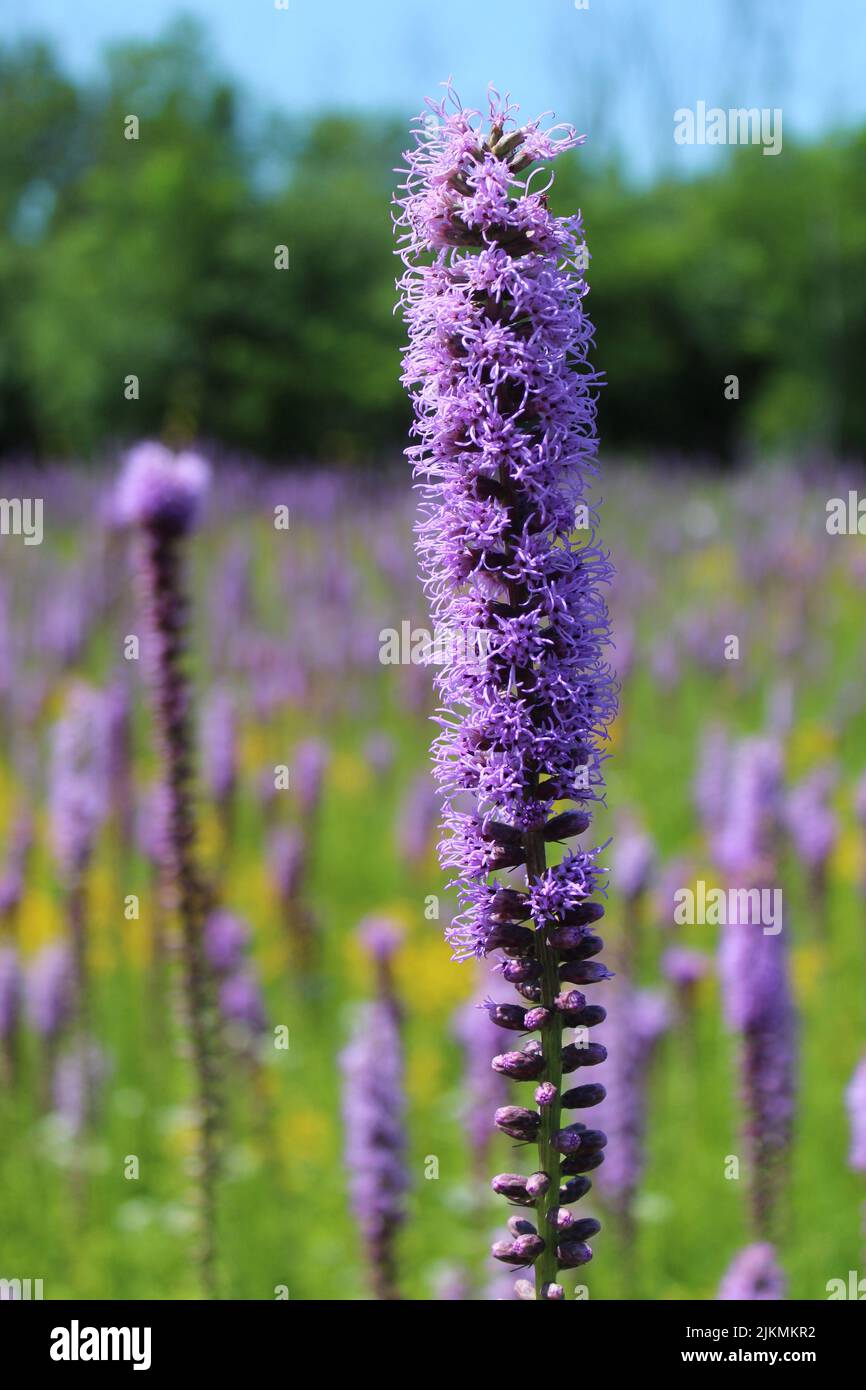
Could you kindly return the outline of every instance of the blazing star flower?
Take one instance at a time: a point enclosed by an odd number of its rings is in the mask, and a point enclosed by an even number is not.
[[[27,863],[32,847],[34,835],[33,819],[30,810],[25,808],[19,815],[13,826],[9,839],[6,861],[0,873],[0,921],[9,922],[14,918],[24,892],[25,878]]]
[[[184,999],[196,1080],[198,1123],[198,1193],[200,1200],[199,1261],[204,1289],[210,1296],[215,1291],[215,1195],[217,1160],[217,1113],[216,1008],[204,954],[204,924],[211,894],[202,877],[198,861],[193,769],[195,744],[192,695],[184,661],[187,618],[187,603],[183,573],[183,545],[198,520],[208,483],[208,467],[195,454],[173,454],[158,444],[146,443],[129,452],[115,492],[118,518],[138,532],[141,588],[149,631],[147,654],[153,693],[154,718],[161,747],[166,804],[161,845],[164,872],[176,894],[181,925]]]
[[[853,1170],[866,1173],[866,1054],[858,1064],[845,1093],[851,1136],[851,1145],[849,1155],[849,1165]]]
[[[502,1026],[541,1032],[541,1039],[494,1060],[501,1074],[534,1081],[542,1091],[538,1110],[504,1106],[496,1121],[510,1135],[539,1142],[539,1170],[520,1191],[537,1210],[537,1226],[496,1244],[495,1257],[512,1266],[535,1264],[536,1297],[557,1298],[557,1271],[591,1258],[586,1240],[570,1239],[564,1207],[584,1184],[559,1183],[598,1165],[601,1153],[580,1152],[580,1124],[561,1129],[561,1073],[602,1059],[600,1045],[562,1047],[562,1026],[587,1026],[605,1015],[564,985],[603,978],[607,972],[590,959],[602,945],[588,930],[604,911],[592,898],[602,885],[598,850],[567,849],[559,862],[548,866],[546,847],[579,836],[590,824],[589,806],[602,796],[602,742],[615,709],[615,684],[604,655],[610,628],[602,591],[613,571],[595,539],[597,515],[588,501],[588,481],[596,471],[596,374],[587,360],[594,330],[584,310],[586,249],[580,216],[555,218],[530,166],[583,143],[569,126],[543,130],[538,120],[518,125],[517,108],[491,91],[488,120],[461,106],[451,89],[419,119],[395,218],[405,270],[399,286],[409,334],[402,375],[415,407],[414,443],[408,450],[422,498],[416,541],[435,632],[449,635],[435,682],[444,706],[434,750],[435,773],[445,804],[442,864],[453,871],[461,909],[447,932],[458,958],[503,951],[502,971],[532,1007],[490,1003],[490,1017]],[[526,886],[517,889],[491,876],[523,868]],[[553,813],[563,800],[579,808]]]
[[[790,1150],[796,1097],[796,1017],[791,988],[784,926],[768,932],[760,922],[734,922],[723,928],[717,957],[726,1023],[740,1037],[740,1075],[746,1116],[745,1133],[749,1154],[751,1214],[756,1235],[766,1239],[770,1232]],[[765,888],[772,880],[782,804],[781,785],[781,756],[775,743],[749,738],[736,749],[729,821],[721,834],[722,859],[732,876],[738,872],[737,888]]]
[[[706,954],[688,947],[672,946],[663,953],[660,962],[662,974],[672,984],[678,995],[680,1004],[685,1010],[691,1006],[697,986],[711,972],[712,962]]]
[[[55,942],[44,946],[28,966],[25,983],[25,1001],[28,1019],[34,1030],[46,1041],[54,1041],[70,1018],[74,1003],[74,970],[71,952],[65,944]]]
[[[0,946],[0,1041],[4,1078],[8,1083],[13,1079],[16,1060],[16,1038],[22,1001],[23,981],[17,948],[13,945]]]
[[[70,689],[62,715],[55,725],[52,750],[51,815],[51,840],[58,866],[67,886],[74,889],[89,860],[99,828],[106,815],[108,791],[108,746],[105,734],[108,710],[104,696],[91,687],[79,682]]]
[[[721,725],[713,723],[705,729],[701,742],[698,765],[694,780],[694,800],[696,809],[708,840],[712,840],[725,819],[728,789],[727,781],[729,749],[728,735]]]
[[[400,1297],[397,1284],[395,1240],[406,1214],[406,1195],[409,1185],[406,1155],[405,1112],[406,1107],[400,1015],[389,967],[400,935],[393,933],[371,932],[369,918],[366,924],[367,940],[377,969],[378,997],[360,1010],[350,1041],[339,1059],[343,1078],[343,1104],[346,1144],[345,1153],[351,1203],[363,1237],[375,1298],[392,1301]]]
[[[317,812],[321,799],[324,775],[327,767],[329,754],[326,745],[319,739],[308,739],[299,744],[294,753],[291,775],[301,817],[305,821],[314,817]]]
[[[788,795],[784,810],[785,825],[795,850],[806,871],[811,909],[821,931],[826,929],[828,878],[828,864],[839,833],[838,820],[829,801],[838,779],[838,769],[829,763],[821,765],[796,785]]]
[[[207,787],[227,829],[230,822],[231,808],[237,781],[237,736],[235,703],[230,691],[218,687],[209,697],[204,708],[202,723],[202,764]]]
[[[619,891],[625,899],[637,899],[648,888],[655,862],[655,847],[652,840],[633,819],[625,818],[618,832],[612,870]]]
[[[210,966],[218,975],[230,974],[242,964],[250,940],[251,934],[248,924],[235,914],[223,909],[217,909],[208,916],[205,924],[204,935],[205,955]]]
[[[617,1211],[626,1238],[631,1236],[633,1203],[645,1167],[645,1138],[649,1077],[656,1049],[671,1023],[670,1007],[664,995],[657,991],[635,990],[620,978],[614,986],[611,1015],[599,1034],[609,1049],[609,1058],[594,1075],[607,1091],[596,1118],[610,1139],[610,1157],[599,1180],[601,1192]]]
[[[465,1098],[462,1116],[472,1156],[474,1172],[483,1173],[495,1132],[490,1123],[490,1115],[507,1104],[509,1094],[507,1077],[491,1068],[491,1058],[499,1051],[500,1033],[484,1004],[489,993],[491,978],[488,971],[480,990],[460,1007],[454,1020],[454,1032],[463,1050],[464,1066],[463,1087]]]
[[[786,1297],[786,1279],[778,1264],[775,1250],[771,1244],[762,1242],[748,1246],[736,1256],[725,1275],[717,1296],[718,1301],[780,1301]]]
[[[52,1079],[52,1095],[55,1112],[60,1116],[71,1133],[79,1134],[91,1118],[96,1103],[110,1073],[110,1064],[104,1051],[94,1040],[81,1040],[68,1052],[58,1058]]]

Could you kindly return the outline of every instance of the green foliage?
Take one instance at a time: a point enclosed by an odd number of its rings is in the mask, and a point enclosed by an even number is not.
[[[325,114],[313,120],[251,117],[238,92],[213,68],[199,30],[189,23],[174,25],[159,41],[110,50],[98,85],[78,87],[41,43],[0,50],[0,122],[15,133],[0,155],[0,448],[86,455],[144,433],[217,439],[225,446],[273,457],[312,455],[365,461],[401,444],[408,421],[398,379],[401,329],[392,314],[395,266],[388,208],[406,123]],[[562,160],[554,197],[559,211],[583,207],[588,229],[599,363],[609,381],[602,403],[602,437],[612,446],[700,450],[729,456],[754,446],[772,450],[805,445],[859,450],[866,427],[866,407],[857,380],[866,347],[866,197],[862,177],[866,132],[764,158],[759,148],[732,149],[712,175],[636,189],[581,151]],[[125,139],[124,119],[134,113],[140,120],[140,139]],[[140,400],[124,399],[124,377],[140,378]],[[739,377],[739,401],[725,400],[725,377]],[[275,247],[288,246],[291,267],[275,269]]]

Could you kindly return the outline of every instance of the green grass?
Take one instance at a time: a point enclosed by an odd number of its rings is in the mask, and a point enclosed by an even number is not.
[[[503,1222],[504,1206],[472,1178],[461,1116],[460,1055],[450,1032],[454,1010],[475,985],[471,968],[450,963],[439,923],[424,918],[428,894],[449,903],[434,854],[415,872],[399,862],[394,829],[405,790],[424,763],[431,726],[399,698],[400,671],[377,665],[374,652],[368,670],[331,680],[322,675],[301,707],[283,707],[264,725],[245,698],[244,762],[236,829],[225,864],[225,901],[251,921],[272,1024],[290,1029],[288,1052],[265,1044],[258,1066],[226,1065],[226,1157],[220,1207],[220,1286],[226,1298],[271,1299],[283,1285],[293,1300],[366,1298],[364,1264],[346,1198],[337,1055],[345,1041],[353,1007],[372,987],[353,929],[367,911],[392,911],[406,927],[398,974],[405,1002],[413,1191],[401,1248],[401,1284],[407,1299],[428,1299],[443,1268],[462,1267],[480,1290],[492,1273],[485,1249]],[[771,573],[755,584],[744,579],[742,554],[787,529],[819,543],[823,494],[808,495],[794,521],[744,511],[722,483],[631,485],[629,475],[610,506],[604,534],[616,560],[645,565],[658,586],[635,606],[640,655],[625,687],[609,770],[609,812],[598,819],[599,838],[611,833],[616,809],[636,810],[657,840],[661,861],[684,854],[711,872],[690,796],[700,731],[714,717],[743,733],[761,727],[769,689],[783,676],[795,686],[797,719],[785,742],[790,778],[830,753],[843,770],[838,805],[844,828],[833,860],[827,938],[818,936],[800,868],[787,853],[782,870],[801,1029],[800,1100],[790,1190],[782,1215],[779,1248],[793,1298],[823,1299],[827,1281],[861,1267],[864,1178],[849,1171],[843,1092],[866,1039],[866,918],[850,792],[866,761],[866,714],[855,690],[847,720],[838,719],[839,693],[863,672],[862,589],[853,578],[847,541],[829,549],[817,579]],[[43,1278],[46,1298],[194,1298],[198,1293],[189,1226],[187,1067],[178,1055],[171,991],[153,997],[146,960],[152,890],[142,862],[123,863],[111,834],[105,835],[93,869],[94,1031],[111,1054],[113,1067],[98,1125],[80,1150],[66,1142],[40,1104],[45,1062],[33,1037],[25,1036],[18,1085],[0,1094],[0,1276]],[[711,1299],[731,1257],[746,1240],[744,1182],[725,1178],[726,1156],[740,1154],[735,1045],[721,1025],[717,985],[711,980],[700,992],[693,1032],[678,1028],[665,1038],[654,1066],[648,1108],[646,1173],[637,1212],[636,1248],[627,1259],[610,1229],[595,1242],[596,1258],[581,1277],[593,1298]],[[287,955],[264,867],[265,826],[254,788],[263,764],[289,761],[296,739],[315,731],[332,750],[309,890],[321,949],[315,979],[300,980]],[[648,657],[688,613],[713,615],[724,599],[750,614],[752,625],[736,672],[682,657],[681,678],[672,691],[660,690]],[[257,598],[263,620],[275,635],[291,643],[291,611],[276,577],[282,543],[264,521],[246,514],[215,529],[196,557],[200,616],[214,556],[229,536],[246,533],[254,543]],[[44,807],[19,930],[26,952],[62,927],[62,902],[47,849]],[[420,611],[417,589],[397,591],[375,571],[367,550],[368,531],[381,521],[375,506],[346,520],[342,535],[374,600],[393,624]],[[693,488],[717,507],[721,525],[713,542],[666,553],[657,548],[655,528]],[[642,983],[657,982],[658,956],[672,938],[646,901],[640,952]],[[385,727],[398,748],[394,769],[378,781],[362,761],[363,739]],[[806,641],[791,659],[772,654],[778,623],[797,621],[799,597],[808,601]],[[113,635],[107,628],[93,635],[83,667],[99,678],[112,668]],[[136,713],[136,780],[148,781],[154,766],[143,705]],[[521,1165],[507,1140],[492,1138],[489,1173]],[[10,820],[16,783],[8,766],[2,782],[0,825]],[[683,928],[688,943],[714,950],[712,928]],[[124,921],[123,896],[141,894],[142,921]],[[619,907],[613,884],[606,922],[615,947]],[[200,686],[209,678],[201,639],[194,668]],[[138,1156],[140,1177],[123,1176],[128,1155]],[[54,700],[36,732],[43,742]]]

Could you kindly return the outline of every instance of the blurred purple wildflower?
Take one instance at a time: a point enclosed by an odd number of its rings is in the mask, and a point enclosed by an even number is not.
[[[721,1301],[780,1301],[786,1298],[786,1280],[778,1262],[774,1247],[766,1241],[750,1245],[736,1255],[722,1281],[716,1298]]]
[[[754,921],[728,923],[721,932],[718,961],[724,1011],[728,1026],[740,1036],[740,1072],[745,1112],[745,1136],[748,1144],[751,1213],[756,1235],[769,1236],[777,1201],[785,1176],[792,1137],[796,1084],[796,1018],[790,983],[784,922],[778,922],[773,931]],[[764,887],[772,880],[781,806],[781,761],[776,744],[747,739],[735,753],[735,775],[725,853],[730,871],[743,874],[736,886],[748,889]],[[754,837],[750,848],[744,840],[739,827],[750,829]]]
[[[461,1116],[465,1129],[476,1175],[480,1177],[484,1173],[495,1131],[491,1125],[491,1117],[498,1108],[507,1104],[509,1092],[507,1077],[491,1068],[491,1059],[500,1050],[502,1034],[483,1004],[490,992],[491,976],[486,972],[479,989],[457,1012],[454,1021],[454,1031],[463,1051],[463,1107]]]
[[[364,1240],[375,1296],[380,1299],[397,1299],[394,1239],[406,1213],[405,1205],[409,1182],[406,1160],[405,1115],[402,1046],[396,1012],[389,1001],[380,999],[362,1006],[350,1040],[340,1059],[343,1082],[343,1110],[346,1141],[345,1156],[352,1207]]]
[[[205,923],[204,934],[205,955],[211,968],[218,974],[229,974],[241,964],[250,941],[251,935],[248,925],[235,914],[220,908],[210,913]]]
[[[50,1040],[55,1039],[71,1016],[74,998],[74,976],[71,952],[66,944],[54,942],[44,946],[29,964],[26,975],[25,997],[28,1018],[33,1028],[43,1039]]]
[[[104,695],[89,686],[79,682],[69,689],[63,713],[54,726],[52,750],[51,809],[51,840],[60,871],[67,885],[73,885],[83,871],[92,852],[96,836],[107,812],[108,785],[108,749],[106,735],[107,710]]]
[[[849,1165],[853,1170],[866,1173],[866,1054],[859,1061],[845,1093],[845,1098],[850,1128],[851,1140],[849,1155]]]
[[[196,1083],[197,1129],[196,1179],[199,1202],[199,1266],[206,1296],[215,1294],[217,1137],[218,1126],[216,1036],[216,1006],[204,957],[203,932],[211,897],[198,863],[194,777],[195,747],[192,692],[185,665],[188,607],[184,574],[184,540],[198,520],[208,487],[208,466],[194,454],[174,455],[157,443],[140,444],[127,455],[115,494],[118,518],[137,531],[141,593],[149,631],[147,652],[155,724],[162,757],[162,778],[166,796],[165,835],[162,840],[163,872],[176,894],[180,920],[184,1002]]]
[[[633,989],[626,981],[618,980],[613,987],[610,1016],[599,1030],[599,1038],[608,1047],[608,1059],[592,1074],[606,1089],[606,1095],[593,1119],[606,1133],[610,1142],[605,1166],[599,1174],[600,1190],[618,1213],[627,1243],[631,1241],[632,1207],[645,1167],[645,1138],[649,1077],[656,1049],[671,1023],[670,1005],[664,995],[658,991]]]

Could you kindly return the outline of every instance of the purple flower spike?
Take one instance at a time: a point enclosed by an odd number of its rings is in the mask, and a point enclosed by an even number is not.
[[[463,1086],[465,1101],[462,1115],[472,1156],[474,1169],[480,1177],[484,1172],[494,1132],[490,1124],[490,1115],[508,1100],[508,1083],[506,1077],[494,1071],[490,1062],[491,1056],[501,1045],[501,1033],[477,995],[461,1007],[455,1020],[455,1032],[463,1050],[464,1064]],[[484,978],[480,992],[484,992]]]
[[[788,967],[785,924],[780,920],[771,925],[748,921],[729,922],[722,930],[718,955],[718,969],[727,1026],[739,1036],[740,1074],[745,1116],[744,1132],[748,1150],[751,1215],[754,1234],[765,1241],[771,1235],[774,1215],[787,1174],[796,1101],[797,1023]],[[732,802],[730,822],[723,833],[723,842],[732,853],[728,869],[740,871],[734,886],[753,890],[772,884],[782,808],[781,785],[781,754],[771,741],[747,740],[738,746],[733,759],[742,800]],[[740,832],[740,819],[755,835],[748,846]]]
[[[849,1154],[849,1165],[853,1170],[866,1173],[866,1055],[863,1056],[854,1072],[845,1094],[851,1137],[851,1144]]]
[[[209,469],[201,458],[188,452],[175,455],[159,443],[143,442],[128,453],[116,490],[115,513],[120,523],[129,526],[142,526],[160,531],[163,535],[181,535],[192,529],[197,520],[209,481]]]
[[[224,975],[228,974],[240,966],[250,939],[250,929],[242,919],[223,909],[217,909],[208,916],[205,924],[204,935],[205,953],[209,964],[216,973]]]
[[[35,1031],[47,1042],[56,1039],[71,1015],[74,998],[74,976],[72,954],[65,944],[53,943],[44,947],[30,964],[26,976],[25,999],[28,1018]]]
[[[4,1079],[10,1084],[14,1078],[16,1067],[16,1039],[23,993],[23,979],[16,946],[10,945],[0,947],[0,1042]]]
[[[771,1244],[763,1242],[748,1246],[736,1256],[724,1277],[717,1296],[718,1301],[780,1301],[786,1297],[786,1280],[779,1266],[774,1248]]]
[[[416,542],[435,631],[448,637],[435,681],[443,706],[432,754],[445,812],[440,857],[458,887],[460,910],[446,933],[458,958],[504,952],[506,977],[533,1006],[522,1018],[514,1005],[489,1002],[493,1023],[541,1033],[541,1042],[496,1057],[494,1068],[519,1080],[540,1081],[540,1111],[505,1105],[494,1120],[507,1135],[539,1145],[539,1169],[549,1175],[549,1189],[537,1196],[540,1221],[558,1201],[561,1158],[559,1082],[571,1058],[562,1045],[562,1028],[573,1019],[558,974],[562,947],[548,932],[587,925],[602,915],[592,897],[603,888],[599,851],[573,842],[589,828],[592,806],[602,795],[602,745],[616,706],[615,682],[605,657],[610,624],[602,593],[613,569],[596,540],[597,514],[588,499],[588,483],[597,471],[596,394],[601,381],[587,360],[594,330],[584,310],[586,249],[581,217],[556,217],[525,170],[583,142],[570,127],[543,130],[539,121],[517,124],[517,108],[490,91],[488,119],[461,106],[452,88],[418,121],[395,220],[405,270],[399,286],[409,335],[402,375],[415,409],[414,443],[407,451],[422,496]],[[534,1260],[536,1289],[554,1285],[559,1262],[553,1244],[503,1242],[501,1257],[512,1263]],[[547,845],[572,841],[555,864],[547,865]],[[521,870],[524,886],[492,879],[504,870]],[[606,978],[603,965],[586,978]]]
[[[368,953],[376,962],[389,962],[399,948],[403,935],[400,926],[391,918],[380,916],[370,916],[362,920],[358,927],[359,938]]]
[[[405,1117],[402,1047],[397,1014],[389,1001],[380,999],[366,1005],[360,1014],[351,1041],[340,1058],[343,1080],[343,1101],[346,1142],[345,1156],[352,1206],[363,1237],[375,1295],[382,1300],[398,1300],[394,1243],[398,1231],[405,1219],[406,1194],[410,1185],[406,1163]]]
[[[17,949],[12,946],[0,947],[0,1038],[4,1039],[14,1031],[17,1022],[22,990],[22,981]]]
[[[267,1022],[260,981],[250,966],[246,965],[230,974],[222,982],[219,989],[219,1004],[222,1017],[250,1040],[265,1033]]]
[[[176,896],[180,922],[184,1004],[196,1087],[197,1131],[196,1171],[198,1207],[199,1265],[206,1296],[216,1292],[216,1188],[218,1148],[216,1001],[204,954],[204,925],[211,903],[211,889],[204,879],[199,863],[194,777],[196,743],[192,691],[185,663],[188,600],[184,572],[185,539],[196,523],[207,490],[209,469],[193,454],[173,455],[159,444],[141,444],[127,456],[115,495],[117,516],[138,532],[140,588],[148,629],[147,653],[154,721],[162,759],[161,779],[165,790],[165,813],[159,837],[163,872]]]

